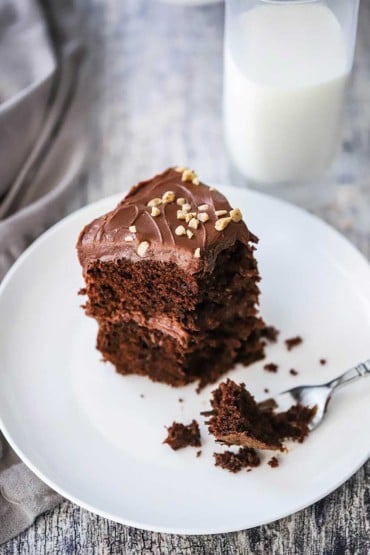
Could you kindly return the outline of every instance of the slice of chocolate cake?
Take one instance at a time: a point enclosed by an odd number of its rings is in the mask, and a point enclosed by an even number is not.
[[[201,386],[213,381],[239,361],[247,364],[264,357],[264,342],[272,335],[258,313],[259,275],[253,252],[257,239],[247,228],[238,209],[232,208],[226,198],[216,190],[201,183],[193,171],[183,168],[170,168],[159,175],[132,188],[115,209],[90,223],[81,232],[77,246],[79,259],[83,269],[87,294],[86,313],[96,319],[99,325],[97,345],[105,360],[110,361],[121,374],[140,374],[174,386],[180,386],[198,379]]]
[[[309,433],[308,425],[316,412],[316,408],[311,408],[298,404],[293,406],[286,412],[274,413],[274,404],[265,402],[258,405],[254,398],[246,389],[244,384],[237,384],[231,380],[227,380],[212,392],[211,406],[213,410],[203,414],[211,417],[207,423],[210,433],[214,435],[217,441],[229,445],[236,445],[255,449],[284,450],[283,441],[287,439],[302,442]]]

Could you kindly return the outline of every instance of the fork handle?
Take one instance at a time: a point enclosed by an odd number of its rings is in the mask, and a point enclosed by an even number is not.
[[[330,381],[327,385],[333,389],[346,384],[367,376],[370,376],[370,359],[365,362],[361,363],[347,371],[340,376]]]

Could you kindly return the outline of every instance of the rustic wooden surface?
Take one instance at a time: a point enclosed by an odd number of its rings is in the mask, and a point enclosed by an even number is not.
[[[79,0],[86,25],[94,75],[91,91],[91,158],[88,180],[78,191],[70,210],[85,203],[118,191],[170,164],[183,163],[195,167],[201,176],[213,182],[227,182],[227,165],[222,143],[221,112],[222,40],[223,5],[198,8],[175,7],[153,0]],[[0,555],[21,554],[183,554],[232,554],[245,553],[268,554],[370,554],[370,461],[343,486],[315,505],[280,521],[247,531],[210,536],[190,537],[151,533],[117,524],[96,516],[67,501],[52,511],[40,517],[30,529],[0,548]],[[370,4],[362,2],[355,67],[346,114],[342,153],[334,171],[338,183],[336,199],[320,215],[339,229],[370,259],[370,32]]]

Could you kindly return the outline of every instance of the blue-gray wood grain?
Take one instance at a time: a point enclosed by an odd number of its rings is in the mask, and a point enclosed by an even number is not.
[[[91,110],[91,156],[87,181],[77,192],[70,210],[88,202],[115,192],[171,164],[186,164],[196,168],[203,179],[215,182],[227,182],[227,164],[222,142],[221,110],[223,5],[189,8],[167,5],[156,0],[78,0],[83,12],[94,76],[90,92]],[[30,529],[0,548],[0,555],[83,554],[180,554],[184,555],[253,553],[258,554],[330,554],[364,555],[370,553],[370,461],[349,481],[323,500],[296,514],[269,525],[238,533],[195,537],[173,536],[142,531],[107,521],[66,501],[54,510],[40,517]],[[341,155],[335,167],[336,180],[341,183],[331,206],[316,212],[341,231],[370,259],[370,4],[362,0],[355,66],[347,105]],[[351,448],[344,441],[343,449]]]

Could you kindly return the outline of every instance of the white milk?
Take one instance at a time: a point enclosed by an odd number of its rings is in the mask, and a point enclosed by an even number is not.
[[[328,167],[335,153],[339,137],[343,101],[350,68],[343,31],[333,13],[324,5],[307,3],[294,5],[262,5],[244,13],[239,18],[240,32],[226,38],[224,89],[224,117],[226,144],[232,160],[243,175],[253,180],[267,184],[307,178],[321,173]]]

